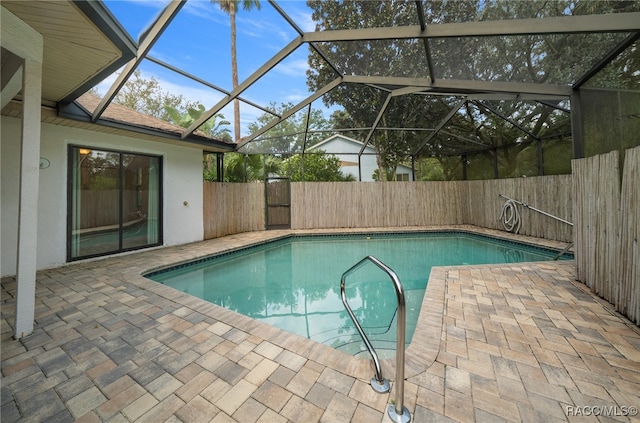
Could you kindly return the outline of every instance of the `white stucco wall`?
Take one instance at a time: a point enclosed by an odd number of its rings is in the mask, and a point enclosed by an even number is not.
[[[358,166],[358,155],[336,154],[337,157],[343,162],[356,162],[356,164],[351,165],[343,165],[341,169],[343,173],[353,175],[356,181],[360,180],[360,171],[361,170],[362,177],[361,182],[370,182],[374,180],[373,175],[377,168],[376,157],[372,155],[362,155],[360,159],[360,170]]]
[[[164,246],[175,245],[203,240],[203,210],[202,149],[176,146],[169,144],[46,124],[42,124],[41,147],[40,156],[48,159],[51,164],[49,168],[40,170],[39,177],[37,268],[41,269],[59,266],[66,262],[67,174],[67,145],[78,145],[162,156],[163,166],[163,222]],[[0,177],[1,181],[0,222],[1,247],[0,252],[0,276],[15,275],[16,264],[18,213],[18,190],[20,146],[20,120],[2,116],[1,129]]]
[[[339,158],[342,163],[341,170],[344,174],[352,174],[356,180],[359,180],[360,172],[362,176],[361,182],[369,182],[374,181],[373,176],[374,172],[378,169],[377,160],[375,154],[376,150],[370,146],[365,147],[364,154],[360,158],[360,170],[358,164],[358,155],[363,144],[362,142],[338,135],[335,135],[312,147],[308,150],[320,149],[324,150],[327,154],[332,154]],[[401,165],[396,168],[396,174],[408,174],[410,182],[414,179],[410,168]],[[351,163],[346,165],[343,163]]]

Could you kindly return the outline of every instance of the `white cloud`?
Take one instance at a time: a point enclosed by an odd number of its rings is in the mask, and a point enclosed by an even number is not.
[[[283,98],[283,102],[288,103],[286,102],[290,102],[294,104],[298,104],[309,96],[309,92],[304,92],[304,93],[298,90],[294,90],[294,91],[287,92],[285,96]]]
[[[315,21],[313,21],[310,10],[297,10],[291,17],[301,29],[305,32],[314,32],[316,25]]]
[[[116,80],[117,76],[121,73],[122,69],[121,67],[120,69],[113,73],[100,83],[96,86],[96,88],[101,96],[104,96],[106,93]]]
[[[184,7],[184,12],[214,22],[214,23],[223,25],[228,27],[230,24],[228,15],[220,9],[220,7],[208,0],[191,0],[186,3]]]
[[[284,75],[300,78],[300,77],[305,78],[306,76],[306,72],[309,67],[306,59],[295,59],[297,60],[287,61],[283,62],[277,66],[274,70]]]
[[[255,19],[255,17],[251,17],[250,11],[245,18],[243,15],[238,15],[237,19],[238,25],[238,30],[244,35],[254,38],[264,39],[268,40],[276,38],[287,43],[293,40],[297,34],[293,31],[288,31],[281,25],[269,20],[261,19]],[[287,22],[282,21],[285,26]]]

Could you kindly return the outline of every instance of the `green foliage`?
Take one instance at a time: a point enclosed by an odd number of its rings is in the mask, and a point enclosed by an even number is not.
[[[588,81],[584,86],[591,87],[636,90],[640,90],[640,79],[639,75],[640,65],[640,52],[638,43],[636,42],[624,51],[615,59],[593,78]]]
[[[281,170],[283,175],[288,176],[291,181],[322,181],[326,182],[335,181],[351,181],[355,180],[352,175],[343,175],[340,169],[340,162],[339,158],[333,155],[327,155],[323,150],[317,150],[318,154],[313,154],[295,155],[283,160]]]
[[[561,138],[546,141],[543,149],[544,163],[544,175],[571,174],[572,145],[572,141],[570,137]]]
[[[163,90],[157,78],[144,79],[139,71],[135,71],[131,78],[125,83],[123,87],[115,97],[114,102],[139,112],[185,128],[189,127],[194,122],[206,111],[205,106],[198,102],[188,101],[181,95],[174,95]],[[217,113],[197,129],[207,136],[224,141],[231,141],[230,130],[223,126],[231,124],[225,118],[223,114]],[[89,91],[97,96],[97,88]]]
[[[212,3],[217,3],[222,11],[229,14],[239,12],[239,5],[242,5],[242,9],[246,11],[253,9],[254,5],[259,11],[261,7],[259,0],[211,0]]]
[[[268,175],[273,174],[278,174],[280,171],[281,160],[272,156],[256,155],[247,155],[239,153],[224,153],[223,182],[250,182],[262,180]],[[209,154],[204,157],[203,162],[203,179],[209,181],[218,181],[218,175],[214,160],[215,155]]]
[[[384,169],[384,176],[382,180],[387,181],[394,181],[396,177],[396,175],[393,169]],[[372,179],[377,182],[381,181],[380,174],[380,169],[378,168],[379,169],[375,169],[372,175]]]
[[[417,164],[418,172],[420,176],[420,180],[425,181],[440,181],[445,179],[443,167],[441,163],[435,158],[425,158]]]
[[[167,105],[165,107],[166,114],[169,122],[175,125],[187,128],[191,126],[206,110],[203,104],[197,103],[192,106],[194,107],[189,107],[186,112],[181,112],[171,106]],[[231,123],[226,120],[223,114],[217,113],[199,127],[199,131],[210,137],[229,142],[231,141],[230,130],[222,125],[228,125]]]
[[[214,154],[204,154],[203,157],[203,180],[211,182],[217,182],[218,180],[217,168]]]
[[[616,150],[620,151],[621,161],[625,150],[640,145],[640,95],[640,91],[633,90],[582,89],[580,98],[583,106],[581,116],[582,120],[584,137],[584,149],[586,157],[610,152]]]
[[[522,101],[488,101],[467,103],[445,123],[444,119],[461,99],[456,97],[409,95],[391,98],[370,141],[378,151],[378,173],[386,173],[409,156],[416,158],[438,157],[445,180],[462,176],[462,155],[466,156],[472,165],[490,166],[485,170],[472,169],[471,176],[493,177],[494,159],[488,160],[485,154],[497,152],[499,176],[537,174],[537,141],[567,136],[571,130],[569,115],[546,104]],[[435,78],[446,79],[567,85],[575,81],[605,54],[621,42],[625,35],[608,33],[576,34],[562,34],[443,38],[428,40]],[[426,23],[451,23],[639,11],[639,2],[625,1],[562,0],[554,1],[470,0],[423,2]],[[424,43],[410,40],[385,40],[381,41],[324,43],[323,50],[331,62],[345,74],[429,78]],[[414,2],[376,1],[348,2],[309,0],[317,30],[387,27],[418,24]],[[345,110],[334,113],[336,125],[354,128],[371,127],[388,96],[388,92],[371,86],[343,84],[322,97],[327,106],[341,105]],[[599,85],[636,88],[640,82],[637,71],[640,67],[637,45],[632,45],[610,66],[601,72]],[[334,71],[316,51],[311,51],[309,57],[308,85],[312,91],[322,87],[337,77]],[[444,124],[442,129],[435,137],[429,130]],[[554,170],[571,168],[554,162]],[[568,149],[568,143],[554,147]],[[559,157],[571,157],[563,150]]]
[[[276,173],[279,171],[280,161],[272,157],[266,157],[262,155],[246,155],[238,153],[226,153],[224,161],[224,180],[227,182],[249,182],[264,179],[265,175]]]
[[[302,152],[303,145],[305,141],[305,131],[309,131],[306,141],[306,147],[312,146],[325,139],[322,132],[316,133],[312,132],[329,129],[330,125],[323,115],[321,110],[311,108],[308,114],[308,109],[304,109],[281,122],[261,136],[260,140],[251,142],[247,147],[250,151],[270,154]],[[274,120],[276,115],[282,115],[294,106],[292,103],[282,103],[278,106],[275,102],[271,102],[267,109],[273,110],[273,114],[266,112],[259,116],[256,121],[248,125],[249,132],[253,133]]]
[[[171,121],[167,111],[167,107],[182,111],[186,111],[190,108],[198,106],[196,102],[188,101],[181,95],[175,95],[163,90],[158,80],[154,77],[147,79],[143,78],[137,69],[112,100],[116,103],[145,114],[166,121]]]
[[[97,174],[99,175],[93,175],[90,181],[89,189],[93,191],[100,190],[118,190],[118,179],[107,175],[103,175]]]

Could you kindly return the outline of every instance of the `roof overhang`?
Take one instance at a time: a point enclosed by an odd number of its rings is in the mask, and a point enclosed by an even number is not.
[[[42,35],[44,43],[42,78],[42,105],[53,106],[69,103],[110,75],[125,64],[135,56],[136,48],[135,43],[101,2],[87,1],[36,1],[2,0],[2,8],[10,12]]]
[[[97,122],[92,122],[90,113],[77,102],[65,106],[59,111],[53,107],[42,106],[41,121],[48,124],[74,128],[132,138],[194,148],[213,153],[221,153],[234,151],[236,145],[193,135],[185,140],[181,139],[179,130],[170,130],[128,123],[111,117],[109,108]],[[3,116],[15,118],[22,118],[22,107],[19,101],[14,100],[9,102],[2,111]]]
[[[43,122],[151,140],[191,146],[213,152],[233,151],[235,146],[194,132],[187,137],[182,136],[183,129],[150,117],[137,119],[135,112],[123,113],[120,106],[112,103],[100,119],[91,119],[98,104],[80,99],[82,95],[119,69],[136,60],[139,47],[102,2],[78,0],[40,1],[2,0],[3,13],[10,13],[42,36],[44,45],[42,76],[42,94]],[[17,118],[22,117],[20,83],[4,76],[19,73],[12,69],[20,66],[20,62],[15,60],[10,51],[2,47],[3,80],[2,87],[3,107],[1,114]]]

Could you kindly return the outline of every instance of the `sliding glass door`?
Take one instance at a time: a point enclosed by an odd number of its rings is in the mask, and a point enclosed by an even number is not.
[[[67,244],[68,260],[99,256],[162,244],[161,199],[161,157],[72,146],[69,149],[69,158],[68,239]]]

